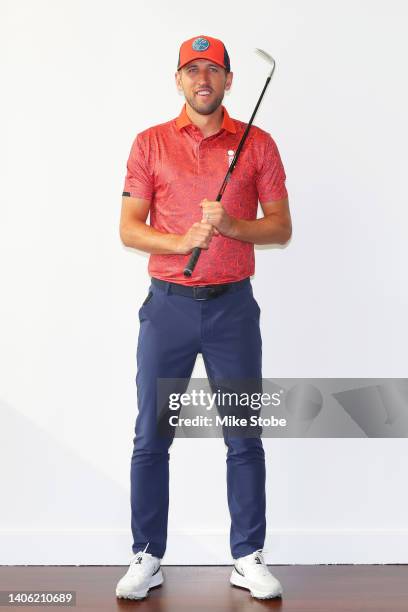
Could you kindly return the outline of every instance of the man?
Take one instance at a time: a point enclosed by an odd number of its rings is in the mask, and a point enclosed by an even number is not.
[[[158,435],[156,414],[157,378],[190,379],[198,352],[202,354],[209,379],[261,379],[261,339],[259,327],[260,309],[252,293],[250,277],[254,272],[254,244],[285,244],[291,236],[291,222],[283,167],[276,144],[268,133],[253,125],[221,203],[214,200],[246,126],[243,122],[231,118],[222,103],[225,92],[230,89],[233,77],[226,48],[220,40],[201,35],[181,44],[175,77],[177,89],[184,95],[185,103],[178,118],[142,131],[134,140],[128,161],[122,204],[120,235],[124,245],[151,253],[148,268],[151,279],[150,292],[139,311],[140,327],[137,352],[137,377],[138,409],[131,466],[131,489],[133,557],[126,575],[117,583],[117,597],[137,599],[147,596],[149,588],[163,583],[160,561],[166,548],[169,480],[169,448],[173,438]],[[261,437],[225,437],[227,448],[227,491],[231,520],[230,543],[234,566],[230,580],[232,584],[247,588],[254,597],[269,598],[282,594],[282,587],[269,571],[262,556],[265,534],[265,460]],[[192,276],[186,279],[183,272],[194,246],[203,249]],[[259,198],[264,216],[256,219]],[[150,211],[150,225],[145,224]]]

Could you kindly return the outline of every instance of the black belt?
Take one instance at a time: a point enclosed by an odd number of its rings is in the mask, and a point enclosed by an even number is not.
[[[215,298],[224,293],[237,290],[245,286],[250,284],[250,277],[241,280],[225,284],[197,286],[189,286],[166,281],[152,277],[150,282],[154,285],[171,293],[181,295],[186,297],[190,297],[196,300],[206,300]]]

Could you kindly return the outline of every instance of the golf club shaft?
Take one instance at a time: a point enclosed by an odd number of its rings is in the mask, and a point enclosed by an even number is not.
[[[267,79],[249,122],[244,132],[229,168],[216,198],[216,201],[221,201],[222,196],[229,181],[236,164],[239,156],[249,132],[251,126],[263,97],[271,79],[271,74]],[[191,277],[198,260],[201,253],[201,248],[196,246],[193,250],[187,265],[184,270],[184,276]]]

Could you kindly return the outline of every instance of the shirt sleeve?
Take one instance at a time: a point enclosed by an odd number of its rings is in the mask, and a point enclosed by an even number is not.
[[[149,169],[140,135],[137,135],[132,145],[127,163],[127,173],[125,179],[123,191],[123,196],[136,197],[148,200],[151,200],[153,193],[153,178],[151,170]]]
[[[261,203],[279,200],[287,197],[288,195],[285,184],[286,176],[283,164],[276,144],[269,134],[262,166],[257,176],[256,182],[258,193],[258,198]]]

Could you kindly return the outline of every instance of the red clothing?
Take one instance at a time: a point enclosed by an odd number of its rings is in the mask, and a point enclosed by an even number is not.
[[[133,142],[128,160],[123,195],[150,200],[150,225],[159,231],[176,234],[184,234],[194,222],[202,220],[202,210],[199,204],[204,198],[215,200],[245,127],[245,123],[229,117],[227,110],[223,107],[223,121],[220,131],[206,138],[197,126],[191,123],[184,106],[178,118],[150,128],[138,134]],[[253,220],[257,218],[258,199],[262,203],[287,197],[284,168],[276,145],[270,134],[252,125],[229,182],[223,195],[221,202],[228,214],[238,218]],[[255,267],[253,244],[219,235],[213,237],[208,250],[203,249],[192,276],[188,279],[182,274],[190,255],[150,255],[148,271],[151,276],[168,281],[189,285],[219,284],[240,280],[253,274]]]

